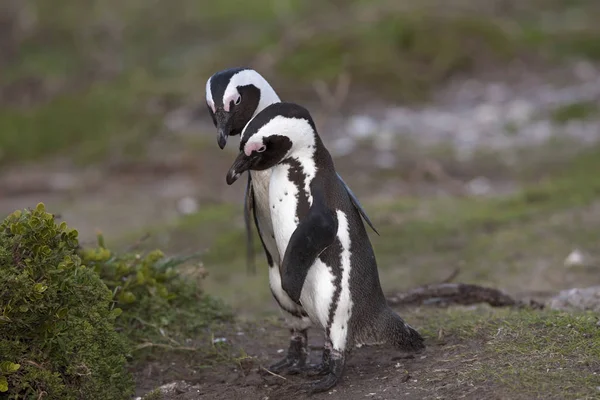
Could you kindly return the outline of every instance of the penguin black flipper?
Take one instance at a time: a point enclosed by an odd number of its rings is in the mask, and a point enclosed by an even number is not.
[[[334,242],[337,236],[338,224],[337,217],[327,206],[322,192],[313,191],[313,203],[307,215],[299,224],[291,236],[284,255],[282,265],[282,288],[294,302],[300,305],[300,298],[305,279],[310,268],[321,253]]]
[[[244,200],[244,218],[246,230],[247,242],[247,273],[251,275],[255,275],[256,271],[254,254],[254,250],[252,229],[250,221],[250,214],[254,215],[255,224],[256,220],[254,208],[254,194],[251,181],[251,174],[247,173],[248,177]],[[258,230],[258,223],[256,225]]]
[[[350,188],[347,185],[342,178],[338,173],[337,175],[339,179],[348,193],[353,204],[359,212],[365,221],[374,232],[378,235],[380,235],[378,231],[374,228],[374,226],[367,215],[361,204]]]

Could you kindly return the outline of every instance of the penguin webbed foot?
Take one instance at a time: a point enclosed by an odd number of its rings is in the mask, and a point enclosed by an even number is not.
[[[322,355],[322,359],[321,363],[315,364],[306,363],[306,364],[293,367],[288,372],[289,375],[299,374],[306,377],[313,377],[325,375],[329,372],[330,366],[331,348],[330,344],[326,343],[323,349]]]
[[[311,383],[306,383],[302,385],[301,391],[308,393],[310,395],[327,391],[334,388],[338,383],[341,378],[332,373],[328,373],[324,378]]]
[[[322,378],[305,385],[309,394],[312,394],[326,391],[336,386],[343,374],[345,366],[345,357],[344,353],[334,352],[327,363],[317,364],[323,369],[317,370],[319,375],[326,375]]]
[[[285,358],[267,367],[268,371],[277,374],[285,373],[294,374],[296,370],[301,369],[304,364],[304,360],[299,357],[293,357],[288,354]]]
[[[286,357],[280,361],[273,364],[267,368],[270,371],[277,374],[286,372],[292,374],[294,374],[296,370],[301,369],[305,366],[308,354],[307,343],[307,333],[305,329],[301,331],[292,331],[292,335]]]
[[[299,374],[308,377],[313,377],[325,375],[329,372],[329,368],[328,364],[324,363],[317,364],[307,364],[303,366],[296,365],[291,367],[287,372],[290,375],[294,375]]]

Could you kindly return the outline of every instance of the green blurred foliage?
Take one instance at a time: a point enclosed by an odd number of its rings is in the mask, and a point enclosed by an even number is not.
[[[0,226],[0,337],[1,371],[0,389],[7,389],[8,399],[36,399],[43,396],[49,399],[127,399],[133,392],[133,381],[126,369],[127,344],[114,329],[115,314],[109,308],[112,298],[111,293],[92,269],[85,267],[77,253],[77,231],[68,228],[65,223],[55,224],[53,216],[45,211],[41,203],[35,210],[15,211]]]
[[[160,132],[162,119],[167,112],[182,105],[202,105],[205,80],[217,70],[238,65],[257,67],[285,98],[316,99],[312,84],[317,79],[333,86],[342,73],[351,77],[352,89],[373,98],[394,101],[420,101],[426,99],[433,89],[451,77],[488,67],[501,68],[509,61],[520,57],[552,64],[571,57],[599,59],[600,31],[593,17],[600,11],[599,3],[588,0],[574,2],[539,0],[528,2],[509,1],[502,5],[492,0],[471,3],[429,0],[413,4],[403,4],[388,0],[282,1],[263,0],[210,2],[205,0],[110,1],[76,0],[9,0],[1,23],[11,28],[0,43],[1,76],[0,139],[0,163],[26,161],[59,153],[82,162],[98,161],[108,154],[121,154],[125,157],[143,155],[146,141]]]

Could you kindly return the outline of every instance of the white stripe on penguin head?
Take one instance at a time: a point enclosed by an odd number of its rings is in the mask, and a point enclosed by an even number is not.
[[[315,133],[308,120],[301,118],[295,118],[285,117],[281,115],[277,115],[263,126],[247,140],[244,146],[244,151],[251,148],[258,148],[257,144],[262,145],[265,139],[271,136],[276,135],[288,137],[293,144],[284,158],[291,157],[312,157],[314,153]],[[242,136],[246,133],[242,131]]]
[[[310,193],[310,184],[314,178],[317,170],[314,158],[315,149],[316,133],[308,120],[301,118],[291,118],[278,115],[265,124],[254,134],[247,141],[244,146],[244,151],[247,155],[251,154],[253,150],[258,149],[264,144],[266,138],[274,135],[285,136],[289,138],[292,143],[291,147],[279,162],[287,158],[291,157],[299,161],[306,176],[305,187],[306,192]],[[312,195],[309,199],[309,204],[312,204]]]
[[[206,87],[206,101],[209,107],[212,109],[213,113],[217,112],[216,111],[212,94],[211,85],[212,76],[207,80]]]
[[[246,69],[238,72],[232,76],[223,96],[223,103],[227,112],[230,101],[231,101],[239,96],[238,87],[241,86],[253,85],[260,90],[260,101],[252,117],[252,118],[269,105],[280,102],[280,100],[276,93],[269,83],[256,71],[251,69]]]

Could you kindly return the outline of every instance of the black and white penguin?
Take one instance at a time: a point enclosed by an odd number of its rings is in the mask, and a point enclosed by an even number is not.
[[[271,170],[253,170],[249,173],[246,187],[244,212],[247,236],[248,266],[250,270],[254,270],[250,218],[253,218],[258,231],[269,266],[269,279],[271,292],[281,308],[287,313],[286,319],[291,331],[290,345],[286,357],[269,368],[274,372],[280,372],[285,369],[303,366],[306,360],[307,350],[307,331],[311,323],[305,311],[297,303],[293,302],[281,287],[280,266],[282,259],[276,244],[271,217],[268,194]],[[269,83],[255,70],[247,68],[232,68],[217,72],[209,78],[206,84],[206,103],[217,132],[217,141],[220,148],[224,148],[229,136],[239,135],[251,119],[271,104],[279,103],[280,99]],[[372,229],[376,231],[357,198],[339,176],[337,177],[349,196],[352,203]]]
[[[321,140],[308,110],[296,104],[279,102],[269,106],[255,116],[243,130],[239,155],[228,172],[226,180],[231,186],[244,171],[271,171],[268,202],[274,229],[274,235],[278,253],[283,255],[280,270],[282,288],[292,302],[302,307],[312,323],[325,331],[325,342],[322,363],[309,369],[309,375],[326,375],[311,385],[311,392],[325,391],[336,385],[343,373],[346,357],[354,346],[364,344],[389,343],[400,349],[416,351],[425,348],[422,336],[388,306],[380,284],[375,255],[360,214],[336,172],[332,158]]]

